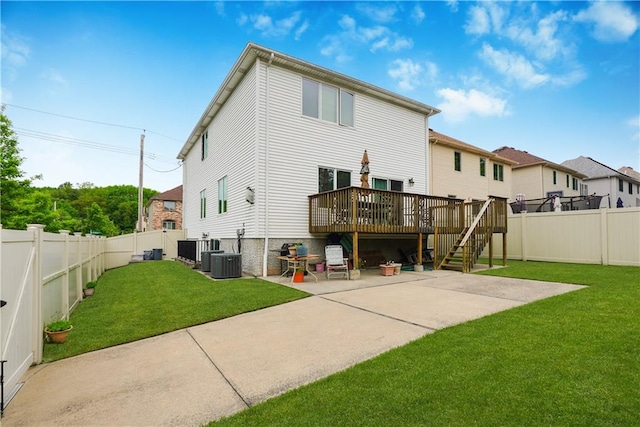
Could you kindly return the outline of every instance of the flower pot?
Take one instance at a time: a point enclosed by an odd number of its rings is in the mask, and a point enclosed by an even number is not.
[[[92,296],[94,293],[94,288],[85,288],[83,292],[85,297]]]
[[[297,248],[293,246],[292,246],[288,248],[289,250],[289,256],[295,257],[296,255],[297,257]]]
[[[72,327],[68,329],[63,331],[52,332],[45,329],[45,332],[47,335],[49,342],[56,343],[64,343],[70,330],[74,328]]]
[[[316,271],[319,272],[324,272],[324,263],[323,262],[315,264]]]
[[[296,283],[300,283],[304,282],[304,272],[294,272],[293,278],[293,282]]]
[[[297,256],[302,257],[307,256],[308,254],[308,248],[304,245],[300,245],[296,247],[297,255]]]
[[[394,265],[390,265],[382,264],[380,265],[381,271],[381,275],[386,276],[392,276],[394,273],[395,268]]]
[[[401,271],[402,264],[398,263],[394,263],[396,264],[392,264],[394,268],[394,273],[395,275],[399,275]]]

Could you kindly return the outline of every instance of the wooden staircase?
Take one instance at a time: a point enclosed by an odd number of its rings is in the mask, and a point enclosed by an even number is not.
[[[438,263],[433,262],[437,269],[453,270],[467,273],[472,270],[477,260],[482,253],[487,243],[490,243],[493,233],[492,223],[490,219],[491,212],[490,208],[494,200],[491,198],[486,201],[482,207],[473,217],[470,226],[464,226],[459,234],[447,233],[436,233],[435,238],[436,246],[440,240],[448,250],[443,255]],[[452,236],[456,237],[452,244],[448,244],[447,242]]]

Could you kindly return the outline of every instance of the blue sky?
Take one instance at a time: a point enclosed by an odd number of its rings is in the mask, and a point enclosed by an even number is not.
[[[250,41],[357,78],[443,110],[430,120],[432,129],[490,151],[507,145],[558,163],[584,154],[615,169],[626,165],[640,171],[640,2],[436,2],[289,2],[17,2],[1,1],[2,60],[1,97],[20,140],[26,176],[42,174],[44,179],[34,182],[39,186],[89,182],[99,186],[138,183],[140,133],[145,129],[144,187],[164,191],[182,183],[182,171],[175,157],[246,43]]]

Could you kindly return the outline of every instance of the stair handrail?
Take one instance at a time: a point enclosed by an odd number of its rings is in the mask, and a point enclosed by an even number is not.
[[[495,199],[490,198],[485,201],[483,206],[476,216],[473,222],[467,231],[465,235],[461,241],[459,245],[460,247],[464,247],[467,241],[471,236],[481,219],[484,215],[488,208]]]

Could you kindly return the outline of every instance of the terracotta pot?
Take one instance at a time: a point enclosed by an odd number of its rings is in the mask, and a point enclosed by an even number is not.
[[[394,273],[395,267],[392,265],[388,265],[382,264],[381,266],[380,264],[381,271],[381,275],[386,276],[392,276]]]
[[[295,272],[293,278],[293,282],[296,283],[300,283],[304,282],[304,272]]]
[[[289,247],[289,255],[293,257],[297,256],[297,248],[295,247]]]
[[[45,329],[45,331],[47,335],[49,341],[55,343],[64,343],[70,330],[74,328],[72,327],[67,330],[64,331],[52,332]]]
[[[85,296],[92,296],[94,293],[94,288],[87,288],[83,290]]]

